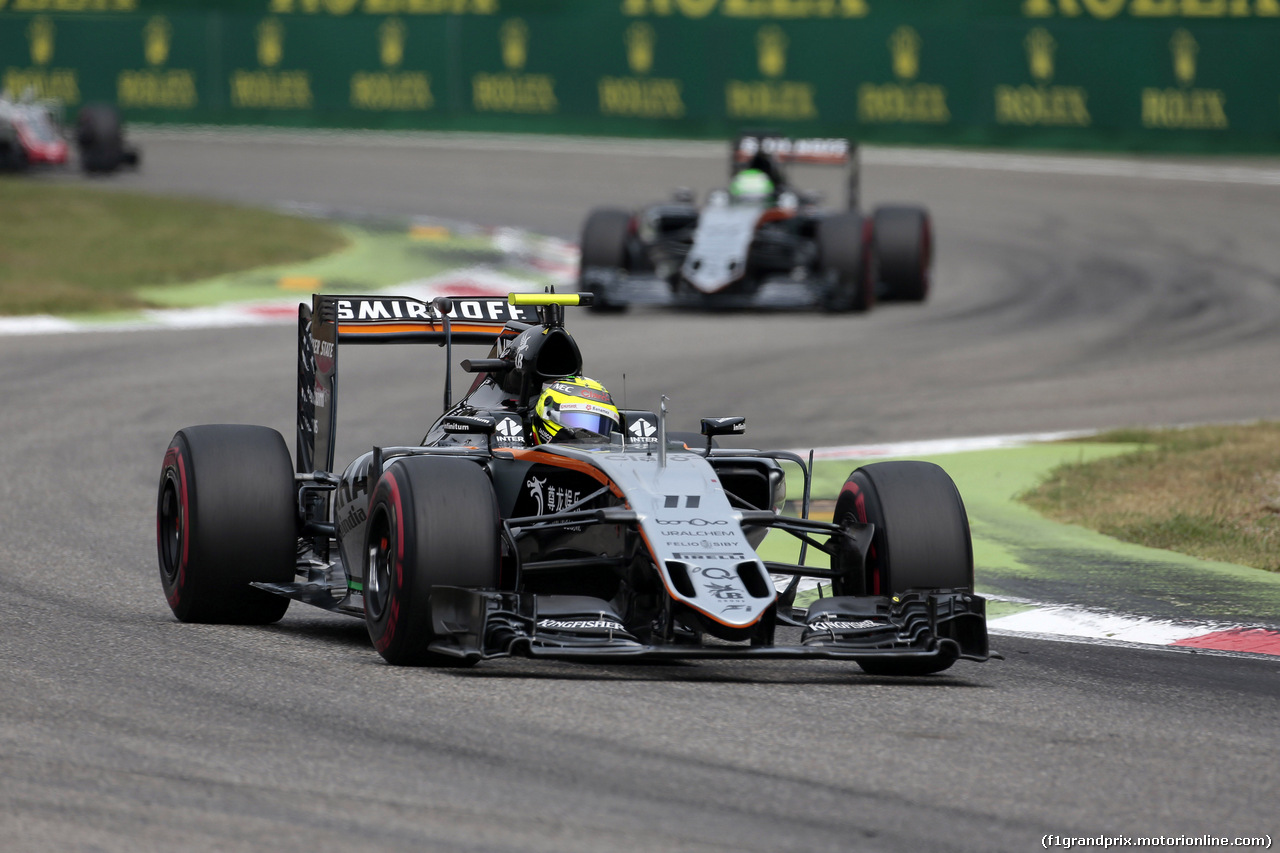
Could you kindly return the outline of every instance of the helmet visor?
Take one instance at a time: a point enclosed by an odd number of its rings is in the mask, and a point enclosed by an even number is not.
[[[586,411],[561,411],[555,420],[565,427],[584,430],[603,435],[608,435],[613,430],[615,422],[608,416]]]

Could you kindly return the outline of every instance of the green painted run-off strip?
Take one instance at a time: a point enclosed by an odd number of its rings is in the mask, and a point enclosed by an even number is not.
[[[1133,446],[1090,443],[1057,443],[923,457],[942,466],[955,480],[966,505],[973,535],[976,579],[980,591],[1046,603],[1065,604],[1154,618],[1280,625],[1280,575],[1238,565],[1207,561],[1171,552],[1124,543],[1083,528],[1049,521],[1019,502],[1016,496],[1032,488],[1057,465],[1126,452]],[[855,461],[818,462],[815,468],[814,499],[834,499],[849,472],[863,463]],[[760,550],[770,559],[795,560],[797,548],[775,533]],[[799,489],[799,472],[789,472],[792,498]],[[811,550],[809,562],[817,566],[824,555]]]

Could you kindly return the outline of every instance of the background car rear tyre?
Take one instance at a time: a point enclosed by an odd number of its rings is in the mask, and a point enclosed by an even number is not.
[[[435,585],[494,590],[498,585],[500,568],[499,515],[496,497],[488,476],[474,461],[439,457],[418,457],[395,460],[383,473],[373,491],[366,537],[365,598],[366,624],[375,648],[389,664],[409,666],[467,666],[477,662],[429,651],[428,647],[435,639],[430,610],[430,594]]]
[[[117,170],[124,160],[124,144],[119,115],[113,107],[102,104],[84,106],[78,113],[76,136],[82,169],[91,173],[108,173]]]
[[[827,216],[818,222],[817,239],[820,270],[835,273],[835,286],[828,296],[824,308],[834,312],[866,312],[873,307],[875,299],[874,253],[870,238],[869,225],[857,211]]]
[[[590,212],[584,224],[581,242],[580,282],[587,268],[629,271],[628,243],[630,236],[631,215],[628,211],[614,208],[596,208]],[[626,310],[628,306],[603,299],[601,288],[585,285],[596,296],[589,310],[598,313],[618,313]]]
[[[290,599],[248,586],[251,582],[288,583],[295,575],[297,532],[296,494],[290,454],[280,433],[264,427],[240,425],[207,425],[184,428],[175,435],[163,460],[157,507],[157,543],[161,579],[168,602],[177,618],[185,622],[236,624],[270,624],[284,617]]]
[[[928,295],[932,260],[932,227],[928,212],[922,208],[898,206],[876,208],[873,216],[875,248],[879,263],[879,276],[885,287],[883,296],[884,300],[918,302],[924,301]]]
[[[914,461],[874,463],[855,470],[846,481],[837,500],[833,518],[839,525],[849,521],[870,522],[876,527],[867,560],[867,574],[862,589],[835,589],[836,594],[892,595],[913,590],[973,589],[973,558],[970,530],[963,502],[949,474],[933,463]],[[940,671],[952,666],[955,658],[900,662],[870,658],[857,661],[865,672],[880,675],[922,675]]]

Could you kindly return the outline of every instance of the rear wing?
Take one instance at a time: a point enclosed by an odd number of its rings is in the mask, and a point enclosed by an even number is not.
[[[452,344],[494,345],[512,321],[517,325],[508,331],[514,336],[524,325],[539,322],[536,306],[510,303],[504,298],[450,297],[451,306],[443,317],[437,305],[408,297],[315,295],[311,306],[299,305],[298,342],[298,412],[296,450],[297,469],[300,473],[333,472],[338,358],[342,344],[445,344],[448,337]],[[445,315],[449,321],[449,335],[445,336]]]
[[[744,132],[735,139],[731,148],[731,175],[744,168],[756,168],[766,172],[780,185],[786,182],[780,166],[792,164],[849,166],[848,186],[848,210],[857,210],[859,205],[860,171],[856,145],[846,138],[792,138],[773,132]]]
[[[800,138],[796,139],[774,134],[741,134],[735,142],[733,155],[736,163],[745,164],[760,153],[773,157],[778,163],[800,163],[822,165],[844,165],[850,161],[853,148],[849,140],[838,138]]]

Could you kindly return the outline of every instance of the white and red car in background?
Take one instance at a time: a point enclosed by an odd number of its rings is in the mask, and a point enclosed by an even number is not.
[[[87,105],[78,112],[74,133],[68,133],[62,120],[63,107],[60,102],[38,99],[29,94],[17,99],[7,92],[0,94],[0,169],[19,170],[41,165],[62,166],[70,161],[69,137],[76,143],[81,167],[88,172],[112,172],[122,167],[136,167],[140,160],[138,151],[125,143],[118,113],[109,105]]]

